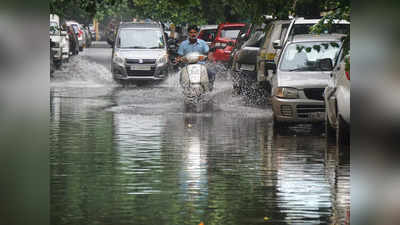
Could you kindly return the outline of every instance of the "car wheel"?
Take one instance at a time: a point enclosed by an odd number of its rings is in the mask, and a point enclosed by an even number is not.
[[[340,148],[346,146],[348,146],[350,143],[350,132],[349,128],[343,119],[342,119],[339,114],[337,117],[337,121],[336,138],[337,146]]]

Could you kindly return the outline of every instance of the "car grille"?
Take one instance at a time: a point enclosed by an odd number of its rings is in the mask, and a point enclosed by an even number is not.
[[[297,116],[299,117],[306,118],[308,117],[308,114],[315,112],[325,112],[325,106],[323,105],[297,105],[296,108],[297,112]]]
[[[292,107],[289,105],[281,105],[280,107],[281,113],[283,116],[292,117],[293,115]]]
[[[131,70],[129,65],[126,69],[128,77],[129,76],[154,76],[155,71],[155,67],[153,66],[152,65],[151,70]]]
[[[305,96],[309,99],[316,100],[323,100],[323,96],[324,88],[308,88],[304,89]]]
[[[142,59],[142,63],[138,62],[141,60],[137,59],[126,59],[126,62],[129,64],[154,64],[156,63],[156,59]]]

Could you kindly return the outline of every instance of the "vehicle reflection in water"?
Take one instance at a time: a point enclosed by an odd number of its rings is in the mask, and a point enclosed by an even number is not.
[[[51,214],[52,224],[136,224],[164,224],[189,225],[198,224],[202,221],[207,224],[295,224],[343,224],[349,207],[350,173],[348,157],[343,157],[334,146],[327,145],[325,137],[308,129],[297,127],[283,134],[274,133],[270,117],[249,108],[236,113],[232,111],[226,112],[224,107],[219,111],[204,113],[187,113],[174,109],[175,104],[136,104],[132,111],[131,100],[136,93],[125,92],[118,92],[118,101],[102,98],[61,98],[51,95],[50,148],[51,178]],[[167,96],[158,92],[157,96]],[[108,106],[113,110],[104,110]]]

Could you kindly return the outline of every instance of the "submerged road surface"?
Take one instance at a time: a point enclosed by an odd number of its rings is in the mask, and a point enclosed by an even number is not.
[[[124,87],[114,82],[110,72],[111,48],[89,48],[74,58],[58,72],[51,81],[50,101],[51,225],[116,225],[120,224],[149,225],[197,225],[202,222],[206,225],[301,224],[345,224],[349,214],[350,204],[350,172],[349,157],[328,142],[321,130],[305,125],[295,127],[283,132],[274,132],[272,124],[272,112],[269,105],[253,105],[244,97],[232,95],[232,86],[229,74],[221,72],[215,84],[212,107],[201,113],[185,113],[177,74],[171,74],[165,82],[152,85]]]

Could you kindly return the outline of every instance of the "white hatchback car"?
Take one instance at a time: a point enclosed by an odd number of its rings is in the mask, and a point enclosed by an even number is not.
[[[331,34],[327,35],[298,35],[294,37],[292,41],[287,43],[280,56],[277,66],[273,64],[275,68],[271,68],[275,71],[272,76],[272,106],[274,122],[274,127],[281,127],[296,123],[322,123],[325,119],[325,108],[323,94],[324,90],[328,84],[328,81],[333,68],[333,64],[338,56],[340,49],[342,35],[336,35]]]
[[[324,97],[326,108],[326,133],[328,138],[336,136],[338,146],[348,145],[350,140],[350,70],[350,55],[345,56],[342,48],[340,55],[339,55],[337,64],[330,75],[330,79],[326,88],[324,92]]]

